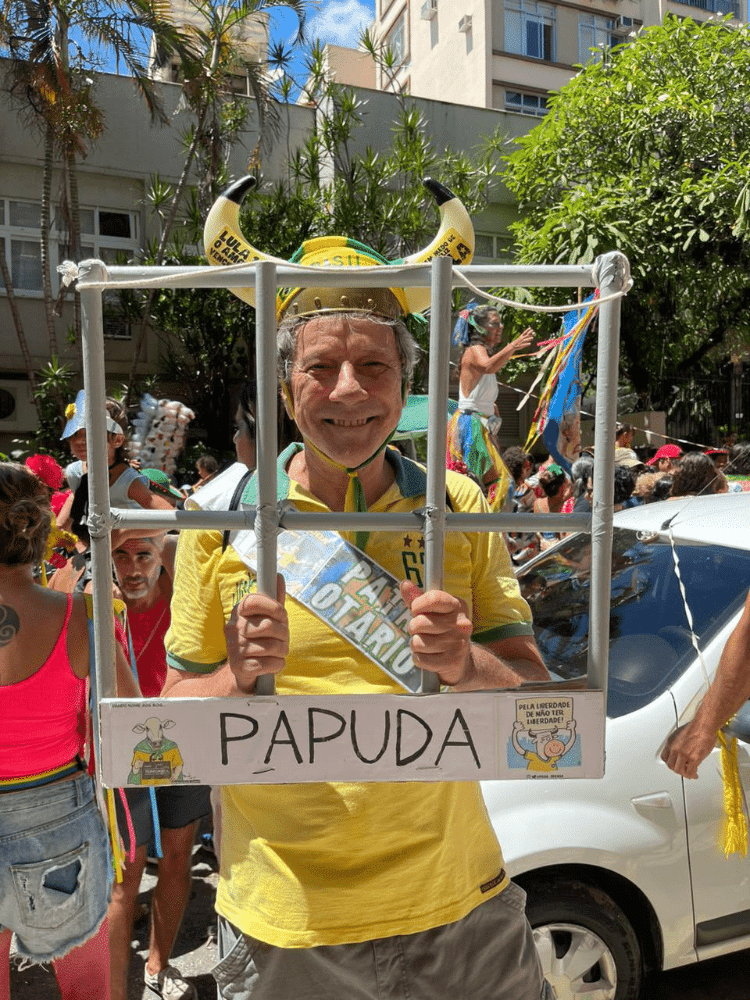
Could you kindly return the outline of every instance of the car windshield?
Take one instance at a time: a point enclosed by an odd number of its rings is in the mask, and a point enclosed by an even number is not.
[[[613,539],[607,716],[615,718],[643,707],[667,689],[696,657],[669,542],[640,540],[633,531],[615,529]],[[587,533],[571,536],[561,547],[519,575],[520,589],[532,608],[536,641],[552,674],[566,680],[584,676],[587,668],[591,539]],[[750,579],[750,552],[715,546],[677,545],[679,564],[696,635],[702,648],[744,600]]]

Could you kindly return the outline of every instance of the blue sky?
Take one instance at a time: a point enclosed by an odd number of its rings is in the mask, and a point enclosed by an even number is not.
[[[319,11],[308,18],[308,32],[311,38],[318,37],[323,41],[346,46],[355,47],[361,30],[374,20],[374,0],[322,0]]]
[[[359,35],[373,20],[375,0],[319,0],[318,9],[309,16],[307,22],[307,35],[311,40],[318,38],[323,42],[356,48]],[[271,34],[272,40],[278,40],[290,44],[295,32],[296,17],[289,12],[279,8],[270,12],[272,27]]]
[[[307,18],[306,33],[310,42],[317,38],[323,43],[329,43],[356,48],[362,30],[372,23],[374,16],[375,0],[309,0],[310,13]],[[281,41],[289,48],[296,34],[296,18],[292,12],[280,7],[269,9],[271,25],[271,42]],[[300,83],[304,83],[303,55],[300,51],[290,64],[290,72]],[[114,57],[105,56],[100,68],[108,72],[117,72]],[[143,38],[144,54],[148,51],[149,38]],[[75,30],[72,34],[75,39]]]

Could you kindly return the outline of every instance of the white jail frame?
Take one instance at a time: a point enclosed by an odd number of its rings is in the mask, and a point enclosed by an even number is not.
[[[276,783],[339,780],[466,780],[525,777],[505,752],[515,720],[557,705],[561,730],[574,711],[579,741],[579,762],[532,777],[601,777],[604,769],[604,739],[608,657],[616,407],[621,295],[628,289],[629,265],[624,255],[612,251],[589,265],[545,266],[455,266],[449,257],[437,257],[427,264],[362,269],[284,267],[267,260],[236,268],[110,266],[93,259],[74,267],[82,306],[84,375],[89,472],[89,499],[100,776],[104,784],[115,787],[127,784],[134,734],[147,718],[157,725],[178,726],[185,780],[207,784]],[[115,696],[111,529],[143,527],[146,531],[254,528],[258,539],[257,586],[263,594],[276,594],[276,538],[278,530],[423,530],[426,588],[440,588],[443,577],[444,531],[533,530],[584,531],[592,534],[587,689],[570,692],[553,683],[502,691],[434,694],[437,676],[424,674],[421,695],[276,696],[272,677],[260,678],[255,693],[246,698],[122,699]],[[424,511],[410,514],[308,513],[280,506],[276,497],[277,407],[275,298],[278,286],[390,286],[397,280],[401,286],[431,286],[426,502]],[[467,278],[475,287],[537,287],[600,288],[593,509],[591,515],[469,514],[445,511],[445,463],[452,287],[464,285]],[[256,509],[233,511],[135,511],[110,508],[106,451],[104,346],[102,319],[102,292],[127,287],[212,288],[254,286],[256,290],[257,450],[258,499]],[[385,732],[380,758],[366,760],[356,748],[355,721],[361,732]],[[336,733],[314,728],[323,716],[341,723]],[[415,753],[415,731],[426,743]],[[282,722],[287,739],[277,738]]]

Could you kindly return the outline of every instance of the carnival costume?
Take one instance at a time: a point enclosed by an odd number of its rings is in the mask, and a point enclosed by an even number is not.
[[[459,385],[459,399],[458,408],[448,423],[446,442],[446,464],[448,469],[470,475],[477,481],[486,493],[490,508],[494,511],[501,510],[508,496],[510,478],[497,448],[492,440],[490,429],[494,423],[499,428],[499,419],[495,414],[495,402],[499,392],[496,375],[487,374],[482,376],[469,394],[465,396]],[[472,329],[484,335],[486,331],[473,320],[472,313],[477,304],[471,304],[460,313],[453,331],[453,343],[465,349],[469,344]]]

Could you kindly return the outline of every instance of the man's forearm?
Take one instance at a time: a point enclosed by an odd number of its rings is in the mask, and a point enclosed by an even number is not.
[[[699,727],[715,732],[733,716],[750,696],[750,598],[748,598],[740,620],[727,641],[722,653],[715,678],[696,714],[695,722]]]
[[[549,673],[540,661],[534,659],[516,658],[502,658],[483,646],[473,643],[471,649],[471,659],[466,675],[462,681],[454,685],[455,691],[483,690],[497,688],[515,688],[526,682],[537,682],[549,680]]]
[[[750,672],[747,665],[743,665],[742,672],[728,668],[723,674],[718,673],[696,714],[694,722],[696,727],[715,733],[741,708],[750,695]]]
[[[209,674],[201,674],[179,671],[170,667],[161,697],[172,698],[244,697],[243,693],[238,690],[234,676],[226,662],[221,667]]]

